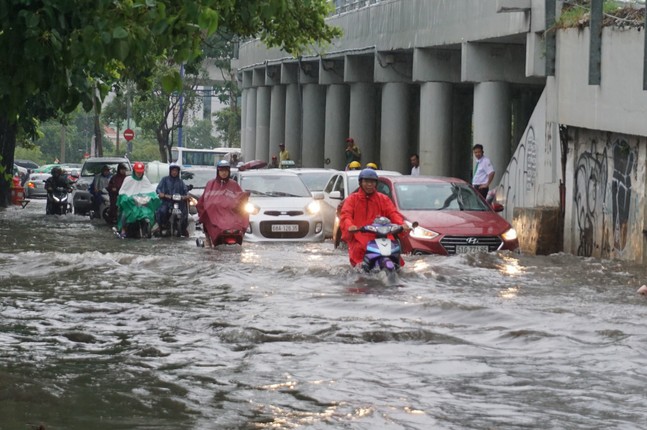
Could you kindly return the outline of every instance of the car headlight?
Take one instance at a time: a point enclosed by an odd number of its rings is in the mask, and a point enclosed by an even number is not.
[[[516,230],[513,228],[511,228],[502,234],[502,238],[506,241],[509,241],[516,240],[518,237]]]
[[[424,239],[428,240],[433,239],[439,235],[439,233],[429,229],[424,228],[420,226],[413,227],[412,223],[408,221],[404,221],[411,229],[409,236],[418,239]]]
[[[255,215],[259,213],[260,212],[260,208],[252,203],[251,202],[247,202],[245,205],[245,210],[248,214],[253,215]]]
[[[312,201],[307,205],[306,210],[309,215],[315,215],[319,213],[321,208],[319,201]]]

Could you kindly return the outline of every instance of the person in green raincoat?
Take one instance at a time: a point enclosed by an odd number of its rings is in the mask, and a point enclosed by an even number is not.
[[[120,229],[120,235],[122,238],[126,237],[126,226],[141,219],[147,218],[152,227],[155,222],[155,212],[161,203],[155,188],[144,174],[145,168],[144,163],[140,162],[134,162],[132,175],[125,178],[119,191],[117,202],[117,206],[119,210],[118,223],[117,229]],[[144,206],[138,206],[133,197],[137,195],[144,195],[150,198],[148,204]]]

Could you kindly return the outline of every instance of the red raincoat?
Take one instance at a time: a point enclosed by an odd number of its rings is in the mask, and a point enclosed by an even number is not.
[[[375,237],[371,233],[349,233],[347,229],[351,226],[361,227],[372,223],[376,217],[383,216],[388,217],[393,224],[403,224],[404,220],[403,216],[399,213],[392,201],[385,195],[376,191],[370,195],[365,193],[361,188],[356,192],[350,194],[343,204],[340,217],[340,227],[342,230],[342,238],[348,245],[350,262],[353,267],[363,262],[367,243]],[[401,266],[405,263],[401,260]]]
[[[203,193],[200,197],[196,206],[198,213],[200,222],[202,222],[205,233],[211,240],[214,243],[223,230],[234,229],[240,230],[244,232],[247,228],[249,223],[249,215],[244,212],[243,208],[250,194],[243,191],[237,182],[233,180],[228,180],[224,181],[216,177],[208,182]]]

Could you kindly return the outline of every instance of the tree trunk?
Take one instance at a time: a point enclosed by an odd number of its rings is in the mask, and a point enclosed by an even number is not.
[[[16,124],[11,122],[5,117],[0,117],[0,206],[5,208],[9,206],[11,201],[11,188],[13,172],[14,153],[16,142]]]

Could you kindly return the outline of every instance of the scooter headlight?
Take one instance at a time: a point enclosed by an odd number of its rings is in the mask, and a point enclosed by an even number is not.
[[[196,206],[198,201],[197,199],[192,196],[189,196],[188,202],[189,206]]]
[[[315,215],[319,213],[321,209],[321,207],[319,201],[313,201],[308,204],[306,208],[306,212],[310,215]]]
[[[439,235],[439,233],[429,229],[424,228],[418,225],[414,228],[412,223],[408,221],[405,221],[407,225],[411,228],[409,235],[416,239],[424,239],[429,240],[433,239]]]
[[[245,210],[248,214],[253,215],[255,215],[259,213],[260,211],[260,207],[259,207],[254,204],[250,202],[247,202],[245,205]]]
[[[511,228],[502,234],[502,238],[506,241],[512,241],[517,239],[518,237],[516,230],[513,228]]]

